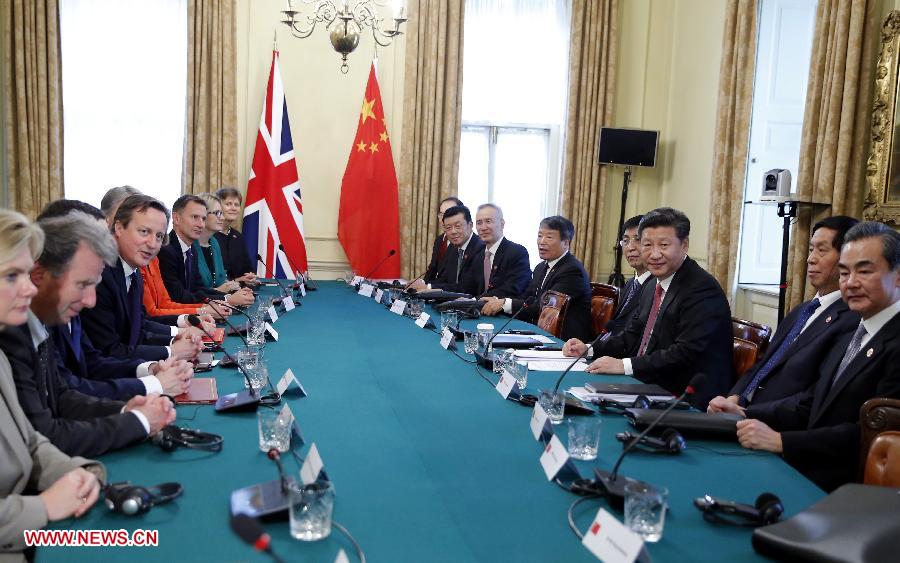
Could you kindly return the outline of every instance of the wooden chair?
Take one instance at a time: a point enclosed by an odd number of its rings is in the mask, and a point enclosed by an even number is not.
[[[732,317],[732,321],[733,337],[740,338],[757,344],[758,348],[758,356],[761,357],[765,355],[772,333],[772,329],[768,326],[753,322]]]
[[[733,360],[734,380],[735,382],[742,377],[747,370],[754,365],[758,356],[759,349],[757,343],[737,337],[733,337]]]
[[[542,329],[558,338],[562,337],[561,336],[568,304],[570,299],[568,295],[552,290],[548,290],[543,294],[541,311],[538,319],[537,326]]]
[[[869,450],[865,465],[863,483],[870,485],[875,485],[891,487],[900,487],[900,431],[886,431],[877,435],[873,441]]]
[[[617,305],[619,294],[619,288],[615,286],[606,284],[591,282],[592,293],[591,306],[592,325],[594,337],[598,336],[606,332],[605,328],[607,323],[613,318]]]
[[[900,400],[885,398],[874,398],[865,402],[860,410],[860,466],[859,475],[861,479],[865,477],[866,464],[871,446],[877,435],[883,432],[900,430]]]

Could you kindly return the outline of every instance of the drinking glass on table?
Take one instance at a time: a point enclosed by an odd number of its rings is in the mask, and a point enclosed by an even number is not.
[[[424,307],[424,302],[420,299],[410,299],[407,304],[406,314],[411,318],[416,319],[420,316],[423,311]]]
[[[587,461],[597,459],[599,442],[601,436],[602,420],[597,416],[580,416],[567,419],[568,429],[568,439],[567,450],[570,456],[575,459]]]
[[[540,390],[539,403],[547,414],[548,418],[553,425],[560,424],[563,420],[565,404],[565,392],[549,390]]]
[[[244,386],[248,387],[247,379],[248,379],[253,389],[258,391],[268,383],[268,376],[267,365],[265,361],[261,360],[252,368],[246,370],[247,377],[244,381]]]
[[[260,408],[257,412],[258,419],[259,439],[259,446],[261,451],[266,452],[273,448],[277,449],[281,453],[287,452],[290,447],[291,430],[290,417],[283,416],[279,410],[267,408]]]
[[[334,491],[331,482],[316,482],[305,485],[295,482],[290,484],[289,489],[290,508],[289,513],[291,535],[296,539],[304,541],[314,541],[326,538],[330,535],[331,529],[334,500]]]
[[[513,361],[514,355],[514,349],[504,349],[496,353],[493,362],[493,372],[496,374],[501,375],[506,367]]]
[[[478,333],[474,331],[464,331],[464,346],[466,354],[474,354],[478,347]]]
[[[478,348],[486,357],[491,350],[487,348],[490,341],[493,335],[494,325],[489,323],[479,323],[476,328],[478,333]]]
[[[514,353],[507,366],[507,371],[516,379],[516,383],[519,390],[524,390],[527,384],[528,374],[528,366],[527,362],[517,361]]]
[[[445,311],[441,313],[441,331],[443,332],[445,329],[450,328],[454,330],[458,329],[459,322],[458,313],[455,311]]]
[[[625,524],[628,528],[642,536],[646,542],[655,543],[661,539],[664,527],[668,490],[663,487],[658,487],[642,482],[627,483],[625,489]]]

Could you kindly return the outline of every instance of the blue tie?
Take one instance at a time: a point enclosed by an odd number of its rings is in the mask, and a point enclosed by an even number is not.
[[[82,351],[81,346],[81,342],[82,330],[80,318],[79,316],[75,316],[70,323],[70,333],[73,351],[77,360],[81,360]]]
[[[815,298],[805,305],[792,327],[777,349],[773,352],[769,359],[757,372],[749,384],[741,394],[738,400],[742,406],[746,406],[749,402],[749,398],[753,394],[760,384],[785,355],[791,345],[797,338],[805,325],[815,311],[820,305],[819,299]]]
[[[620,311],[624,310],[628,305],[636,293],[637,290],[641,285],[637,278],[634,278],[628,282],[624,299],[618,309]]]

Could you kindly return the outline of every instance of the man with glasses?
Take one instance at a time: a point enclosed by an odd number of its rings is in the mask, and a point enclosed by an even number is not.
[[[444,262],[447,255],[447,250],[451,244],[447,236],[443,221],[444,215],[447,210],[453,207],[465,205],[459,198],[451,196],[442,200],[439,204],[437,215],[441,233],[434,240],[431,259],[428,268],[422,278],[426,284],[436,280],[443,269]]]
[[[604,339],[619,335],[625,328],[630,318],[637,312],[637,308],[640,301],[643,289],[651,275],[647,268],[641,253],[640,240],[638,236],[638,227],[643,215],[637,215],[627,220],[623,226],[623,234],[619,244],[628,263],[635,271],[634,277],[626,283],[621,292],[613,318],[607,324]]]

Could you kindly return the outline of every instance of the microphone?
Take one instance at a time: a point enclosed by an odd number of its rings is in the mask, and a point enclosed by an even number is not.
[[[634,482],[634,480],[618,476],[618,470],[626,455],[682,401],[689,395],[693,395],[706,378],[704,374],[698,373],[690,381],[682,394],[650,424],[639,434],[630,441],[620,454],[611,472],[606,472],[595,468],[596,479],[595,484],[605,495],[609,504],[620,511],[624,506],[625,487],[628,482]]]
[[[498,335],[529,306],[529,302],[536,296],[532,296],[524,301],[522,305],[506,322],[498,331],[493,334],[484,347],[484,351],[478,350],[475,351],[476,361],[485,368],[493,368],[493,361],[490,355],[491,344]],[[483,292],[482,296],[492,288],[492,283],[485,292]],[[480,297],[480,296],[476,298],[476,302]]]
[[[260,403],[260,399],[253,387],[248,375],[241,365],[222,347],[220,347],[225,357],[236,365],[238,369],[245,378],[248,388],[247,390],[222,396],[217,399],[215,406],[216,412],[223,412],[228,411],[237,412],[256,411]],[[189,324],[200,329],[205,334],[212,339],[211,335],[205,330],[200,319],[197,315],[189,315],[188,320]]]
[[[404,287],[404,291],[408,293],[415,293],[415,290],[411,290],[409,289],[411,285],[417,281],[421,280],[426,274],[429,270],[427,268],[424,272],[417,277],[411,281],[407,283]]]
[[[396,254],[396,249],[391,249],[386,257],[385,257],[363,278],[368,279],[372,275],[390,258]]]
[[[234,325],[232,325],[226,316],[222,315],[220,310],[219,310],[211,299],[207,298],[203,301],[208,305],[215,311],[216,311],[230,329],[231,329],[232,333],[238,335],[246,347],[248,343],[241,331],[238,331]],[[224,306],[233,311],[237,311],[250,319],[249,315],[238,309],[225,304]],[[224,351],[221,345],[218,347]]]
[[[240,513],[231,516],[230,521],[231,529],[246,543],[250,545],[258,551],[269,554],[275,561],[281,563],[283,560],[272,551],[271,544],[271,538],[269,534],[265,533],[259,521],[246,514]]]
[[[562,373],[557,380],[554,388],[554,392],[558,391],[559,388],[564,378],[574,366],[576,364],[583,358],[587,355],[587,353],[597,342],[603,336],[601,335],[594,339],[590,344],[586,346],[585,350],[572,362],[567,367]]]
[[[272,271],[274,281],[278,284],[282,291],[282,296],[287,296],[289,293],[287,289],[277,277],[274,268]],[[269,268],[265,261],[263,260],[262,256],[258,253],[256,257],[259,262],[263,264],[268,272]]]
[[[284,255],[287,259],[292,268],[295,270],[295,275],[297,276],[297,280],[293,285],[293,290],[298,290],[300,286],[299,279],[303,277],[299,269],[285,250],[282,244],[279,242],[278,248]]]
[[[270,448],[266,456],[271,460],[274,461],[277,466],[280,478],[282,491],[286,497],[288,494],[289,483],[284,470],[281,460],[280,453],[277,448]]]

